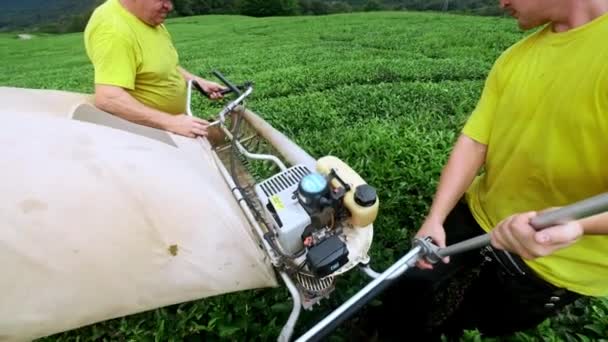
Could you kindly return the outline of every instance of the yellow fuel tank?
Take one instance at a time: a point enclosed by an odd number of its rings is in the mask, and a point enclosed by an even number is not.
[[[379,205],[379,201],[375,189],[370,186],[363,180],[361,176],[339,158],[332,156],[325,156],[318,160],[316,166],[317,172],[327,176],[333,169],[342,180],[349,185],[351,189],[345,194],[344,205],[351,212],[350,223],[356,227],[365,227],[373,223],[377,216]],[[337,179],[332,179],[332,186],[335,187],[341,186]]]

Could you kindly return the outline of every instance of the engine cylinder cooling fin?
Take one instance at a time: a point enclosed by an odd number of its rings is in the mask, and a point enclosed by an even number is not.
[[[311,217],[301,205],[295,195],[298,185],[302,178],[312,172],[304,165],[296,165],[271,177],[255,186],[255,191],[260,201],[264,208],[266,216],[271,223],[274,231],[276,232],[278,243],[287,255],[295,255],[301,252],[304,247],[301,236],[304,231],[311,223]]]
[[[279,174],[267,180],[259,185],[259,187],[264,193],[268,197],[279,193],[297,185],[304,176],[308,175],[311,171],[306,167],[301,165],[297,165],[289,169],[285,172]]]
[[[332,275],[324,278],[318,278],[307,274],[301,273],[296,273],[295,278],[298,286],[303,290],[310,295],[315,296],[324,296],[333,290],[335,279]]]

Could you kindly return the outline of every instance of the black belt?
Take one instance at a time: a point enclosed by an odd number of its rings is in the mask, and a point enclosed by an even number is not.
[[[558,287],[542,279],[525,263],[521,257],[503,250],[496,249],[491,246],[487,246],[482,249],[481,253],[487,262],[494,262],[500,266],[500,269],[510,276],[515,277],[521,277],[526,279],[526,281],[533,281],[545,287],[547,296],[544,306],[548,309],[554,308],[558,303],[564,299],[571,302],[571,298],[578,298],[580,295],[564,288]]]
[[[502,268],[505,271],[510,275],[520,275],[522,276],[530,274],[532,271],[519,256],[513,254],[503,250],[496,249],[491,246],[487,246],[481,251],[483,256],[497,262]]]

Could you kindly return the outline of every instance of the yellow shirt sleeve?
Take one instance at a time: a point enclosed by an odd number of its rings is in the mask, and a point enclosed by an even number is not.
[[[463,134],[480,143],[487,145],[490,139],[491,129],[499,97],[498,75],[498,70],[500,67],[501,59],[499,59],[492,68],[486,80],[480,100],[478,102],[476,107],[468,119],[462,131]]]
[[[109,85],[117,86],[131,90],[135,89],[135,79],[137,72],[137,58],[133,44],[130,43],[128,39],[118,34],[112,30],[99,30],[89,37],[89,53],[95,72],[95,83]]]

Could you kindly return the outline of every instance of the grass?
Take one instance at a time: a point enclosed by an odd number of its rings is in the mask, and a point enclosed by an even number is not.
[[[247,80],[255,81],[255,90],[247,105],[316,157],[333,154],[346,161],[378,190],[382,203],[380,215],[375,224],[375,243],[371,251],[373,268],[383,270],[409,249],[409,234],[416,230],[430,203],[440,171],[460,127],[475,105],[492,64],[501,52],[523,36],[512,20],[428,13],[385,12],[312,17],[270,18],[260,19],[236,16],[209,16],[172,19],[167,23],[184,67],[207,78],[215,68],[237,83]],[[275,340],[289,313],[290,303],[288,292],[281,288],[259,290],[221,296],[174,306],[100,323],[47,338],[54,341],[263,340]],[[3,34],[0,38],[0,56],[3,62],[0,85],[92,92],[93,71],[84,51],[82,34],[46,35],[25,41],[15,40],[13,35]],[[535,329],[512,336],[509,340],[543,341],[566,340],[597,340],[608,335],[608,303],[604,298],[592,301],[582,301],[557,318],[545,322]],[[333,297],[311,312],[304,312],[296,332],[298,336],[366,283],[367,279],[358,274],[350,274],[341,280]],[[203,117],[213,116],[221,105],[197,100],[195,111]],[[349,340],[348,332],[342,328],[330,340]],[[479,334],[473,331],[466,334],[464,341],[480,340]]]

